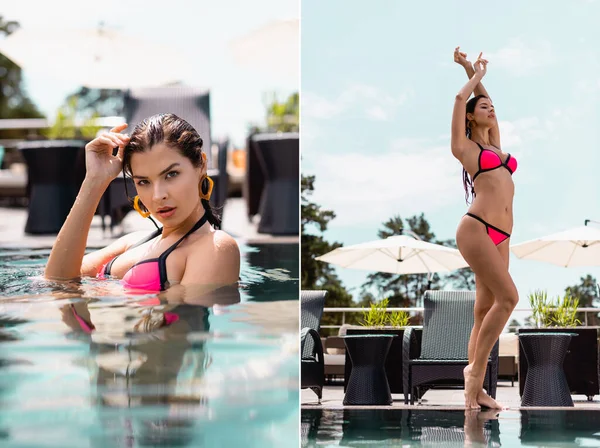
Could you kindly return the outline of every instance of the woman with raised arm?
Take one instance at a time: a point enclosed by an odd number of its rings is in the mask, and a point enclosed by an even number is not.
[[[186,285],[202,285],[208,291],[224,286],[237,284],[240,272],[240,253],[236,241],[220,229],[220,220],[214,215],[209,202],[213,182],[207,175],[207,165],[202,138],[190,124],[173,114],[158,114],[144,120],[137,125],[130,136],[122,133],[128,124],[120,125],[101,135],[85,146],[86,176],[76,200],[53,246],[45,271],[45,278],[56,280],[68,280],[86,276],[106,277],[110,275],[120,279],[127,289],[155,292],[171,289],[175,284],[180,299],[184,298]],[[154,233],[137,232],[126,235],[103,249],[84,255],[91,222],[101,197],[109,184],[121,171],[134,180],[137,194],[133,202],[134,209],[145,218],[155,217],[162,225]]]
[[[456,95],[452,117],[451,136],[452,155],[463,165],[463,181],[467,203],[472,194],[472,202],[468,211],[460,220],[456,234],[457,247],[475,274],[476,286],[476,298],[474,310],[474,323],[468,347],[469,365],[464,369],[465,385],[465,408],[501,408],[499,404],[485,393],[482,388],[489,355],[518,301],[518,292],[508,270],[509,256],[509,240],[513,225],[513,206],[514,186],[512,176],[517,167],[516,159],[501,150],[499,129],[493,103],[480,82],[486,73],[488,61],[480,54],[473,67],[466,59],[466,55],[457,47],[454,54],[454,60],[465,68],[469,80]],[[468,100],[473,92],[475,97]]]

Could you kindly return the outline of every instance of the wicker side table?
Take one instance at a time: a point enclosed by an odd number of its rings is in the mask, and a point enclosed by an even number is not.
[[[396,336],[391,334],[367,334],[363,335],[349,335],[343,336],[352,364],[352,369],[343,402],[344,405],[389,405],[393,402],[387,377],[384,368],[386,359],[392,340]]]
[[[570,407],[574,406],[563,368],[563,363],[572,337],[578,335],[574,333],[560,333],[541,332],[537,333],[523,333],[518,335],[528,363],[528,370],[521,402],[521,406],[539,406]]]

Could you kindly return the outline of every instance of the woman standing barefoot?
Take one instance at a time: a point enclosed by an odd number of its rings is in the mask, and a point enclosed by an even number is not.
[[[490,352],[518,302],[517,289],[508,271],[509,251],[509,240],[513,225],[513,214],[512,207],[514,192],[512,176],[517,167],[516,159],[501,150],[499,130],[493,104],[481,82],[486,73],[488,61],[479,56],[472,68],[457,46],[454,55],[455,61],[464,67],[470,79],[456,95],[452,119],[451,140],[452,153],[463,165],[463,179],[467,204],[470,193],[474,199],[468,211],[459,222],[456,235],[458,249],[475,274],[476,286],[476,298],[474,310],[474,323],[468,347],[469,364],[465,369],[465,408],[478,408],[482,406],[496,408],[502,407],[485,393],[482,387]],[[471,100],[467,101],[472,93],[476,94]]]

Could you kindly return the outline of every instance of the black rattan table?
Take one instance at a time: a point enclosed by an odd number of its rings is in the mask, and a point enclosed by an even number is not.
[[[572,337],[578,335],[574,333],[542,332],[536,333],[520,333],[518,336],[528,363],[528,370],[520,406],[537,406],[574,407],[569,388],[563,368],[563,363]]]
[[[397,335],[389,334],[367,334],[365,335],[349,335],[343,336],[352,365],[351,372],[343,402],[344,405],[389,405],[393,402],[384,366],[392,340]]]

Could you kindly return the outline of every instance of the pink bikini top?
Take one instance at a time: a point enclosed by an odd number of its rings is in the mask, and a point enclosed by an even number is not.
[[[473,182],[479,174],[499,168],[503,166],[512,174],[517,170],[517,161],[509,153],[505,162],[502,162],[501,158],[495,151],[488,149],[484,149],[480,144],[476,142],[480,149],[478,161],[479,170],[477,171],[473,177]]]
[[[157,258],[143,260],[133,265],[126,273],[120,281],[126,288],[133,289],[139,289],[151,291],[164,291],[169,285],[167,278],[166,265],[166,258],[185,238],[198,229],[207,221],[206,212],[199,221],[181,238],[166,250]],[[105,278],[110,275],[111,267],[118,256],[103,265],[96,278]],[[132,246],[127,250],[132,249],[153,239],[162,233],[162,227]]]

